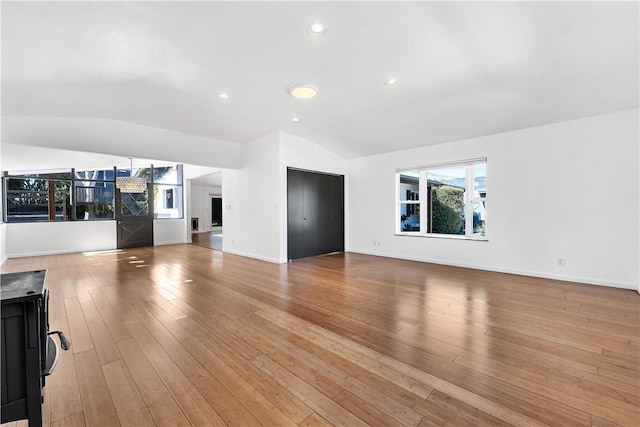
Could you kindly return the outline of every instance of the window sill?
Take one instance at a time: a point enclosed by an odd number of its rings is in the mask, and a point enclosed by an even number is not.
[[[429,234],[417,232],[396,232],[395,235],[398,236],[423,237],[430,238],[448,239],[457,240],[480,241],[487,242],[488,238],[485,236],[466,236],[458,235],[436,234]]]

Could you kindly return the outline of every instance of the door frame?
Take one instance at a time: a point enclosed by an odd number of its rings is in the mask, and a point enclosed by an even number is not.
[[[289,190],[290,184],[289,177],[291,172],[300,172],[322,176],[328,176],[335,177],[340,179],[340,223],[340,230],[341,242],[334,252],[344,252],[345,248],[345,176],[341,174],[311,170],[293,167],[287,167],[287,250],[287,260],[290,261],[301,258],[303,257],[292,258],[290,241],[291,242],[290,232],[292,224],[292,218],[290,218],[290,194]],[[320,252],[307,256],[315,256],[328,253],[332,253],[332,251],[327,252]]]

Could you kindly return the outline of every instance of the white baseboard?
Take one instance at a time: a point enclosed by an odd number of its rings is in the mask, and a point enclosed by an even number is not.
[[[116,250],[116,247],[111,247],[107,248],[78,249],[58,250],[35,252],[16,254],[10,254],[9,256],[5,256],[4,260],[0,264],[1,266],[7,259],[14,258],[19,258],[35,256],[41,256],[54,255],[75,253],[90,252],[106,251],[111,250]],[[159,246],[177,244],[186,244],[185,240],[175,240],[177,241],[172,241],[154,242],[154,246]]]
[[[564,275],[560,275],[551,273],[507,268],[496,266],[486,266],[452,262],[445,260],[422,257],[404,256],[370,251],[356,250],[350,249],[345,252],[357,253],[376,256],[437,264],[488,271],[534,277],[579,283],[617,288],[633,290],[640,292],[636,284],[629,282],[620,282],[588,277]]]
[[[1,266],[7,261],[8,257],[6,256],[5,255],[2,259],[1,261],[0,259],[0,266]]]
[[[181,244],[190,243],[192,242],[187,242],[186,239],[184,240],[167,241],[155,242],[154,241],[154,246],[161,246],[166,245]]]
[[[37,252],[16,254],[11,254],[4,259],[18,258],[38,256],[42,256],[55,255],[76,253],[105,251],[116,250],[116,247],[110,248],[103,248],[81,249],[57,250]]]
[[[269,257],[265,257],[258,255],[227,249],[223,249],[223,253],[228,253],[241,256],[260,260],[272,263],[280,264],[281,263],[278,259]]]

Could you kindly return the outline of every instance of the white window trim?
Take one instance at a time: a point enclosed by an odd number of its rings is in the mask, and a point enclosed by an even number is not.
[[[459,240],[488,241],[488,235],[480,236],[473,234],[473,203],[487,201],[487,197],[473,197],[475,176],[474,165],[481,163],[487,164],[487,158],[477,158],[463,161],[442,163],[425,166],[397,169],[395,174],[396,178],[396,193],[395,236],[406,236],[450,239]],[[465,235],[430,233],[423,231],[402,231],[401,226],[401,205],[416,204],[420,205],[420,212],[427,212],[427,198],[422,193],[427,187],[427,175],[429,170],[440,169],[447,167],[457,167],[466,167],[466,182],[464,206],[465,212],[465,218],[471,218],[471,221],[465,219]],[[409,171],[418,172],[419,176],[419,184],[420,200],[416,201],[412,200],[400,200],[400,174]],[[420,230],[427,230],[428,223],[427,216],[420,214]]]

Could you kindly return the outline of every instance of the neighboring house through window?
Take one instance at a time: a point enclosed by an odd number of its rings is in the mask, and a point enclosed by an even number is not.
[[[397,233],[414,235],[462,236],[472,238],[482,238],[486,236],[486,158],[455,163],[399,170],[396,174],[397,194]]]

